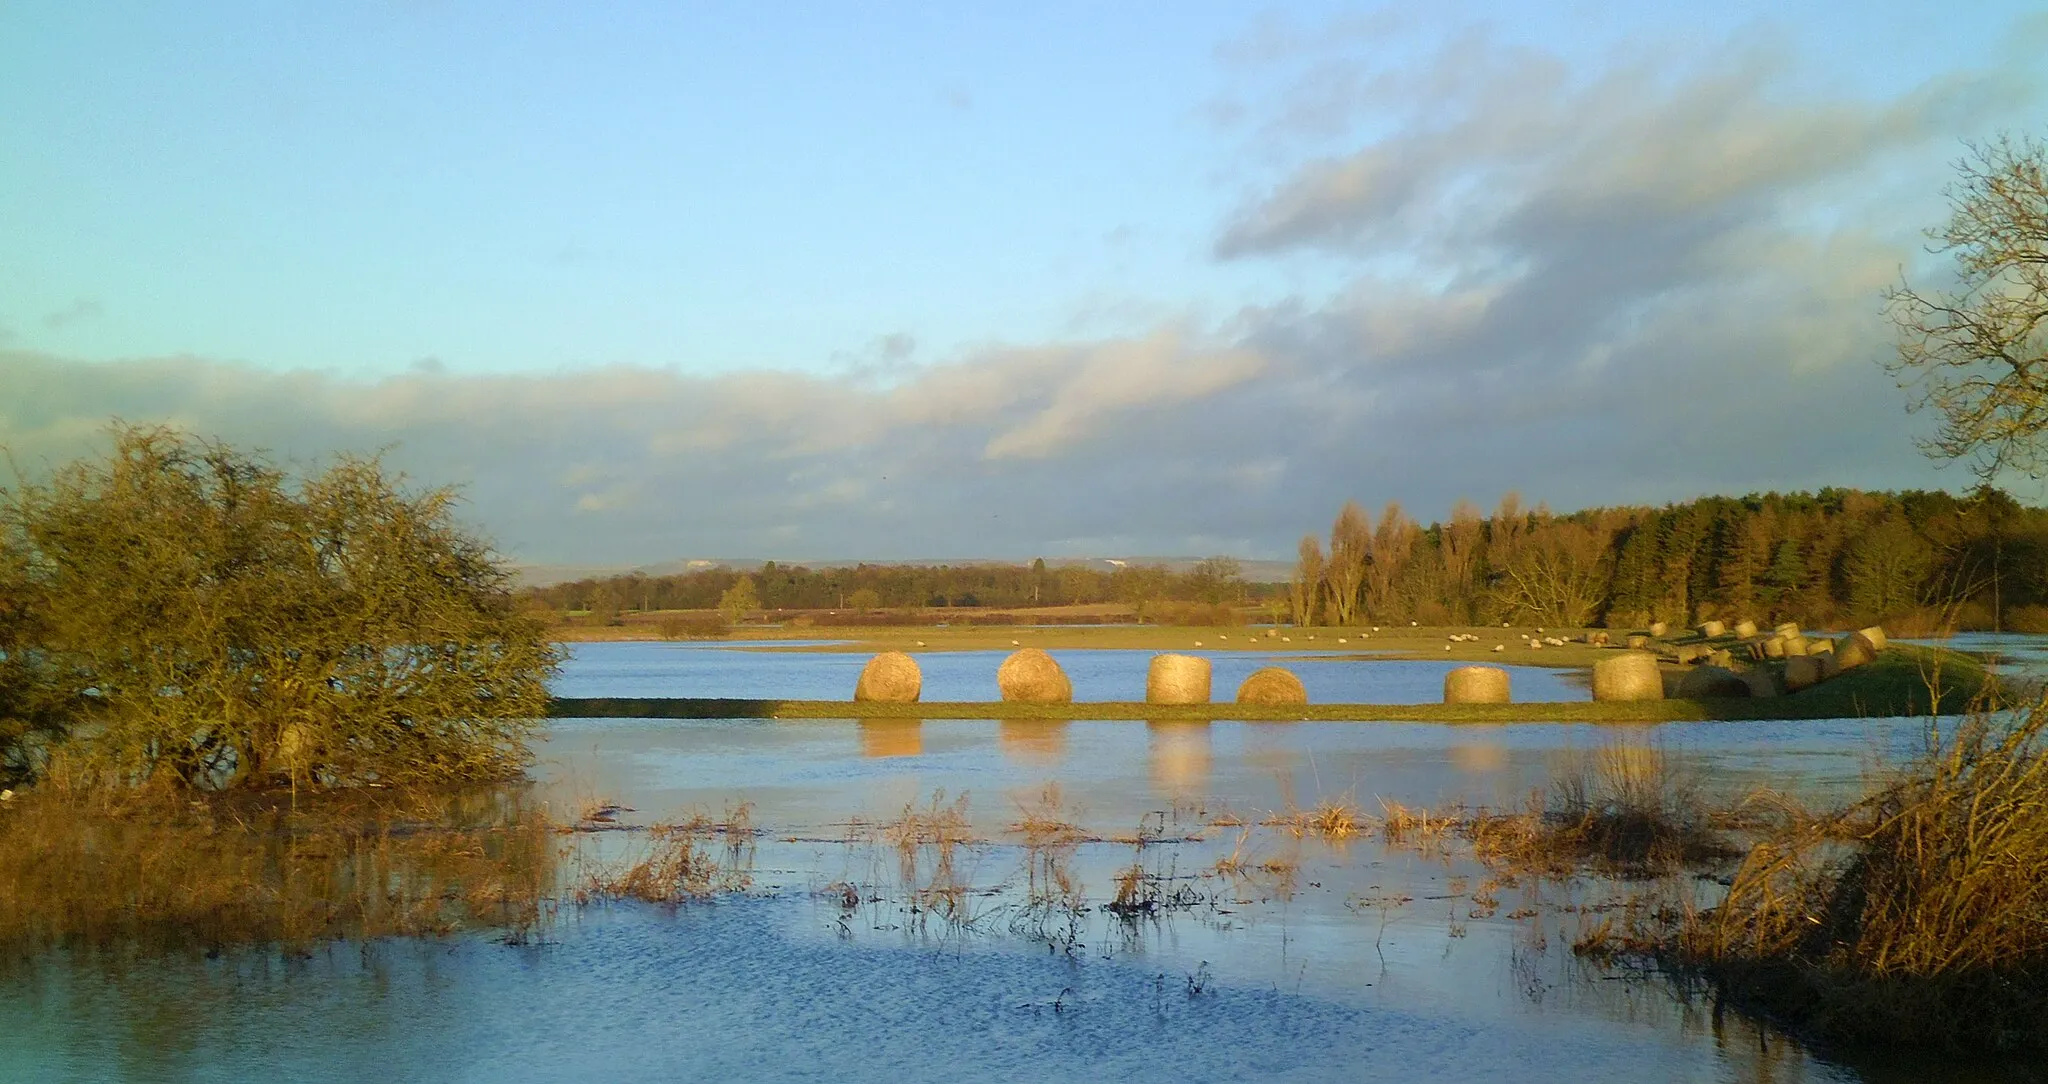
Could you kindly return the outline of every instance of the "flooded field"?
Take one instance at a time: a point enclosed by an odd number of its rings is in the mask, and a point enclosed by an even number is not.
[[[490,935],[332,945],[302,955],[250,950],[165,958],[52,953],[0,973],[0,1080],[613,1080],[617,1079],[1050,1080],[2027,1080],[2026,1071],[1888,1059],[1865,1065],[1815,1051],[1640,971],[1590,962],[1572,950],[1637,895],[1708,898],[1716,888],[1688,872],[1649,883],[1502,874],[1427,822],[1395,821],[1418,810],[1516,809],[1601,748],[1642,750],[1703,793],[1729,798],[1766,786],[1822,803],[1854,792],[1872,768],[1920,748],[1922,721],[1727,722],[1652,726],[927,721],[558,720],[539,749],[534,798],[583,830],[562,834],[559,900],[538,938],[518,945]],[[863,657],[633,644],[580,645],[561,685],[571,695],[844,695]],[[701,815],[693,859],[711,864],[733,890],[672,907],[577,894],[659,848],[649,829]],[[1433,662],[1296,662],[1317,699],[1422,699],[1443,668]],[[1066,660],[1081,698],[1120,696],[1128,672],[1142,681],[1143,653]],[[996,660],[964,653],[927,660],[927,696],[979,696]],[[1561,675],[1517,672],[1517,694],[1535,699],[1537,683]],[[1356,810],[1356,825],[1315,821],[1316,810]]]

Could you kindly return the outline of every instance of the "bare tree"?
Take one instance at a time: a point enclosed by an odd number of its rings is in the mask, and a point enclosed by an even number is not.
[[[1920,444],[1933,458],[1972,459],[1974,472],[1986,482],[2006,467],[2039,477],[2048,457],[2042,434],[2048,427],[2048,147],[2037,139],[2003,136],[1985,145],[1973,145],[1956,166],[1959,176],[1946,190],[1952,216],[1944,228],[1929,231],[1933,251],[1953,254],[1957,278],[1953,290],[1923,293],[1904,282],[1886,293],[1889,313],[1899,331],[1896,357],[1886,366],[1902,387],[1915,396],[1909,409],[1934,408],[1942,421],[1936,435]]]
[[[1370,518],[1355,501],[1347,501],[1332,526],[1330,552],[1325,577],[1330,605],[1329,615],[1333,623],[1340,626],[1352,624],[1371,549],[1372,527]]]
[[[1400,577],[1420,537],[1420,529],[1396,502],[1389,502],[1383,511],[1373,537],[1370,558],[1365,574],[1365,596],[1366,616],[1393,617]]]
[[[1303,537],[1299,544],[1297,567],[1290,586],[1293,617],[1295,624],[1302,626],[1313,626],[1318,596],[1322,590],[1325,568],[1325,561],[1320,542],[1316,536],[1310,534]]]
[[[1577,627],[1588,624],[1597,611],[1609,577],[1608,553],[1613,535],[1604,527],[1593,527],[1570,521],[1556,521],[1530,533],[1524,544],[1518,545],[1494,588],[1496,604],[1502,614],[1554,625]]]

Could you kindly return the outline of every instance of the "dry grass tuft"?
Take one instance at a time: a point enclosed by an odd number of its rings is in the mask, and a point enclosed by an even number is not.
[[[1796,821],[1749,851],[1718,908],[1687,917],[1669,948],[1676,963],[1708,978],[1726,995],[1782,1016],[1836,1042],[1927,1044],[1959,1048],[2048,1049],[2048,832],[2048,701],[2006,719],[1976,711],[1946,737],[1931,724],[1927,752],[1860,802],[1824,821]]]
[[[1732,857],[1733,853],[1713,829],[1713,815],[1691,782],[1672,770],[1661,750],[1653,746],[1608,744],[1556,776],[1541,817],[1542,831],[1536,842],[1547,849],[1594,863],[1609,872],[1631,877],[1653,876],[1686,866]]]
[[[964,792],[949,804],[945,802],[943,790],[938,790],[924,810],[908,804],[899,819],[881,826],[881,837],[897,851],[901,878],[910,896],[914,914],[935,913],[950,921],[964,920],[968,886],[958,867],[958,852],[974,841],[967,812],[969,797]]]
[[[1457,824],[1457,817],[1448,814],[1439,815],[1423,807],[1409,807],[1393,800],[1382,798],[1381,834],[1388,844],[1422,847],[1440,846],[1443,836]]]
[[[577,902],[628,899],[671,906],[724,894],[742,892],[751,887],[755,834],[751,822],[751,806],[743,802],[717,821],[701,813],[679,823],[654,825],[647,831],[647,850],[622,866],[601,868],[588,874],[576,895]]]

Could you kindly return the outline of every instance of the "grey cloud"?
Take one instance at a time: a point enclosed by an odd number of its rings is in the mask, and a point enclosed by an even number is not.
[[[883,389],[845,378],[755,371],[702,379],[661,370],[616,368],[543,375],[467,376],[416,370],[369,383],[316,372],[275,373],[191,357],[92,365],[21,352],[0,352],[0,384],[20,392],[0,402],[0,442],[31,473],[93,449],[109,417],[175,424],[304,463],[338,450],[389,447],[392,463],[423,481],[464,484],[476,519],[507,551],[534,560],[644,561],[684,554],[901,556],[998,552],[1020,555],[1116,513],[1063,481],[1124,432],[1174,428],[1170,409],[1221,391],[1257,366],[1244,350],[1219,350],[1166,334],[1145,340],[992,352],[934,367]],[[1102,473],[1125,498],[1153,485],[1143,462]]]

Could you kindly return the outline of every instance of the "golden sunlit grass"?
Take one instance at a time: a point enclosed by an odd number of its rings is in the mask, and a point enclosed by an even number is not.
[[[1800,819],[1756,844],[1742,863],[1718,907],[1686,916],[1668,947],[1670,957],[1739,1003],[1752,1004],[1838,1042],[1911,1043],[1970,1048],[2048,1049],[2048,775],[2048,702],[2007,718],[1976,711],[1948,735],[1931,730],[1928,752],[1884,781],[1869,796],[1830,818]]]

